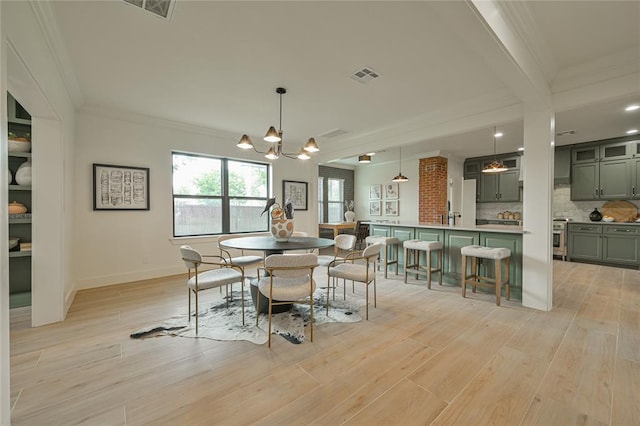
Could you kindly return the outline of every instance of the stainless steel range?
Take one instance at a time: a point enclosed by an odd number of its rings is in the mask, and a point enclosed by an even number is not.
[[[563,260],[567,260],[568,254],[567,244],[568,234],[568,223],[571,219],[563,218],[554,218],[552,226],[553,248],[553,256],[560,256]]]

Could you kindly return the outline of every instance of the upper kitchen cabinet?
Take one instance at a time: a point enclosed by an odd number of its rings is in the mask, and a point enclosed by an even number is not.
[[[517,154],[509,157],[500,157],[499,159],[508,169],[508,171],[496,174],[486,173],[481,173],[480,182],[480,202],[517,202],[521,201],[520,196],[519,170],[520,158]],[[483,168],[489,165],[493,159],[483,161],[482,166]]]
[[[571,146],[565,146],[563,147],[556,147],[554,151],[554,184],[569,184],[571,181]]]
[[[635,178],[633,152],[636,148],[632,141],[618,141],[605,143],[577,145],[572,149],[571,184],[571,200],[602,200],[631,199],[637,187],[633,182]]]
[[[520,164],[520,156],[517,154],[504,154],[497,156],[497,160],[503,163],[508,169],[508,171],[496,174],[486,173],[481,173],[484,168],[496,159],[496,156],[466,159],[464,165],[464,179],[476,179],[477,183],[476,190],[476,202],[517,202],[521,201],[520,192],[519,170]]]

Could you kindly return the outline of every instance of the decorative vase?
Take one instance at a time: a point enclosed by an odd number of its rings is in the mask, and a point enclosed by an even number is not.
[[[294,223],[293,219],[272,219],[271,224],[271,233],[277,242],[287,242],[291,236],[293,232],[294,227]]]
[[[589,218],[592,221],[601,221],[602,219],[602,215],[598,210],[596,207],[593,212],[590,213]]]
[[[354,222],[355,217],[355,213],[353,211],[349,210],[347,211],[346,211],[344,215],[347,222]]]
[[[19,185],[23,185],[27,186],[32,184],[32,169],[30,161],[26,161],[20,165],[15,174],[15,180]]]

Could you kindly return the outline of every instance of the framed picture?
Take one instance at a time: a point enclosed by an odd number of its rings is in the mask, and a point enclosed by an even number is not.
[[[380,184],[375,184],[377,185],[370,185],[369,192],[369,199],[372,200],[380,200],[381,198],[382,192],[382,188]]]
[[[93,210],[150,210],[149,193],[149,168],[99,164],[93,163]]]
[[[368,213],[372,216],[380,216],[381,214],[381,201],[370,201],[369,204],[370,209]]]
[[[398,200],[385,200],[385,215],[388,216],[398,216]]]
[[[283,204],[288,199],[290,199],[292,203],[294,210],[308,210],[308,192],[307,190],[308,182],[290,181],[283,180]]]
[[[398,183],[391,183],[385,185],[385,199],[392,200],[397,200],[399,197],[399,190]]]

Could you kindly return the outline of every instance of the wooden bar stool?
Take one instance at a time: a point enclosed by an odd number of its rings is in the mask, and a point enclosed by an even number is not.
[[[476,245],[469,245],[461,248],[462,260],[462,296],[466,298],[466,288],[467,284],[472,285],[472,291],[475,292],[478,285],[491,288],[495,288],[496,300],[496,305],[500,307],[502,286],[504,286],[506,299],[510,301],[510,287],[509,283],[510,259],[511,251],[506,248],[493,248]],[[495,261],[495,278],[492,278],[478,275],[478,259],[489,259]],[[471,275],[467,275],[467,258],[471,257]],[[502,269],[503,259],[506,270],[505,279],[502,281]]]
[[[367,236],[366,239],[366,245],[368,246],[373,244],[378,243],[382,244],[385,248],[384,263],[384,277],[387,278],[387,269],[389,265],[395,265],[395,272],[398,276],[398,268],[399,248],[400,242],[397,237],[371,236]],[[391,260],[390,257],[390,253],[391,255]]]
[[[417,280],[419,274],[426,274],[428,288],[431,289],[431,277],[433,272],[439,272],[439,285],[442,285],[442,256],[443,246],[442,242],[436,241],[428,241],[416,239],[403,242],[404,256],[404,283],[407,283],[407,277],[409,272],[415,273]],[[433,251],[437,251],[438,259],[436,268],[432,268],[431,255]],[[420,251],[424,251],[426,255],[426,266],[420,265]]]

